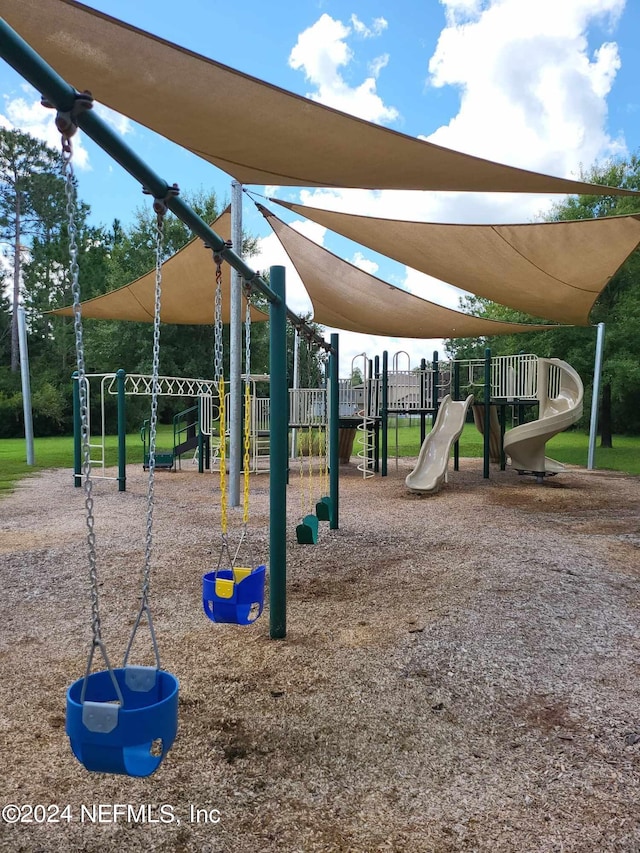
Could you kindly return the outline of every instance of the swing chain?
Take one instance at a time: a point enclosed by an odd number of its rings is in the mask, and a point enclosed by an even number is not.
[[[223,351],[222,328],[222,259],[220,255],[214,255],[214,259],[216,266],[216,283],[214,309],[214,377],[217,382],[223,377]]]
[[[144,566],[141,590],[141,603],[123,659],[123,666],[127,665],[136,634],[144,616],[146,617],[151,638],[156,667],[160,670],[160,656],[149,603],[149,592],[152,561],[154,499],[156,456],[157,419],[159,387],[160,331],[162,267],[164,248],[164,223],[167,210],[166,199],[154,199],[154,209],[156,216],[155,245],[156,266],[155,276],[154,313],[152,363],[151,406],[149,433],[148,485],[147,496],[147,509]]]
[[[245,317],[245,404],[244,431],[244,479],[243,512],[244,535],[246,536],[249,517],[250,471],[251,427],[252,418],[251,412],[251,314],[250,289],[245,285],[244,289],[246,302]]]
[[[62,135],[62,157],[64,166],[66,205],[69,241],[71,284],[73,300],[74,324],[77,364],[77,376],[80,405],[83,489],[85,501],[91,604],[91,619],[93,646],[101,645],[101,626],[99,610],[99,594],[97,570],[95,524],[89,440],[88,383],[86,376],[80,297],[77,231],[75,212],[77,203],[73,162],[73,149],[70,138]]]
[[[149,447],[149,467],[147,513],[145,549],[145,564],[142,589],[143,606],[147,605],[150,579],[151,556],[153,537],[154,494],[155,478],[157,422],[159,379],[160,332],[162,261],[164,246],[164,219],[167,208],[160,204],[157,208],[154,201],[154,208],[156,212],[156,243],[155,247],[156,259],[155,282],[152,370],[152,384]]]

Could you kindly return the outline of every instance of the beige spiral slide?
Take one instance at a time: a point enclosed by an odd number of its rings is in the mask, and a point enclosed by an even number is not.
[[[474,395],[470,395],[463,401],[453,401],[450,395],[446,395],[441,401],[435,423],[422,445],[416,466],[406,478],[405,483],[410,490],[421,493],[434,493],[438,491],[445,479],[452,445],[459,437],[463,429],[469,405]]]
[[[583,409],[583,384],[579,375],[568,363],[554,358],[548,359],[538,358],[538,382],[539,418],[532,422],[515,427],[506,433],[504,439],[504,450],[506,455],[510,457],[512,467],[522,473],[534,474],[540,480],[546,475],[556,474],[565,470],[563,464],[545,456],[546,442],[560,432],[570,427],[581,417]]]

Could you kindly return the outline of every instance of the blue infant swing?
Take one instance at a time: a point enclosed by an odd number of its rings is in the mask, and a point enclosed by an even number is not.
[[[255,566],[248,533],[249,518],[251,422],[252,401],[250,386],[250,293],[246,293],[245,337],[246,369],[244,392],[244,443],[243,466],[244,473],[243,528],[239,543],[232,559],[228,541],[226,458],[226,445],[225,441],[226,423],[225,385],[222,373],[221,258],[216,254],[216,294],[215,313],[216,359],[215,370],[218,386],[219,408],[219,470],[222,544],[216,569],[204,575],[202,581],[202,602],[205,615],[213,622],[246,625],[252,624],[263,613],[266,565]],[[244,544],[248,546],[250,566],[237,566],[239,552]]]

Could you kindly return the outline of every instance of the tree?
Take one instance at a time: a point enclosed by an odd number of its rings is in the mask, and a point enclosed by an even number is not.
[[[63,200],[64,188],[62,176],[63,167],[60,155],[29,135],[16,130],[0,129],[0,239],[8,245],[13,267],[10,367],[13,372],[17,371],[19,365],[18,314],[21,293],[22,253],[28,251],[30,239],[48,225]]]
[[[594,305],[590,318],[593,325],[604,321],[606,328],[603,367],[603,389],[600,421],[602,446],[611,446],[612,431],[640,433],[640,413],[637,404],[640,388],[640,252],[636,250],[612,278]],[[548,331],[489,338],[479,343],[464,339],[447,342],[447,351],[458,358],[479,357],[484,346],[490,346],[494,354],[514,354],[524,350],[544,357],[555,356],[568,361],[580,374],[587,390],[585,398],[588,405],[594,360],[595,336],[591,327],[559,327]],[[599,196],[573,196],[555,204],[546,219],[550,221],[564,221],[640,212],[640,199],[635,197]],[[586,181],[638,190],[640,186],[640,158],[633,156],[626,160],[612,161],[602,166],[596,165],[580,177]],[[475,315],[495,319],[529,323],[532,319],[518,312],[477,297],[462,299],[462,307]]]

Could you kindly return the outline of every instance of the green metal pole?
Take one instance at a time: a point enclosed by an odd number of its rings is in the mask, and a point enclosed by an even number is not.
[[[387,476],[388,470],[388,351],[383,351],[382,358],[382,377],[381,400],[382,457],[381,472],[381,476]]]
[[[329,460],[330,494],[332,512],[330,520],[330,529],[338,529],[339,525],[339,341],[337,332],[330,336],[331,348],[329,359],[329,443]]]
[[[426,359],[422,358],[420,365],[420,414],[419,418],[420,422],[420,446],[422,447],[426,437],[426,420],[425,409],[426,405],[425,392],[425,386],[427,366]]]
[[[118,488],[119,492],[126,492],[126,404],[125,385],[126,373],[123,369],[119,369],[116,373],[117,395],[117,412],[118,434]]]
[[[202,431],[202,397],[198,397],[198,471],[200,474],[204,473],[205,465],[204,453],[205,449],[205,444],[204,435]]]
[[[286,362],[287,346],[286,342],[285,267],[273,266],[270,270],[270,283],[277,298],[270,306],[270,514],[270,635],[272,639],[284,638],[286,634],[286,490],[288,459],[288,429],[287,425],[288,397]]]
[[[458,361],[454,361],[453,368],[453,399],[457,401],[460,397],[460,365]],[[459,471],[459,440],[454,441],[454,471]]]
[[[483,478],[488,479],[490,474],[490,437],[491,419],[490,417],[491,411],[490,407],[491,403],[491,349],[486,347],[485,352],[484,379],[484,431],[483,454],[484,458],[483,471]]]
[[[74,487],[81,487],[82,483],[82,444],[81,425],[79,385],[78,372],[74,371],[72,375],[73,424],[73,430],[74,468]]]
[[[434,411],[432,424],[434,423],[438,413],[439,405],[439,360],[438,351],[434,351],[433,356],[433,395]]]

